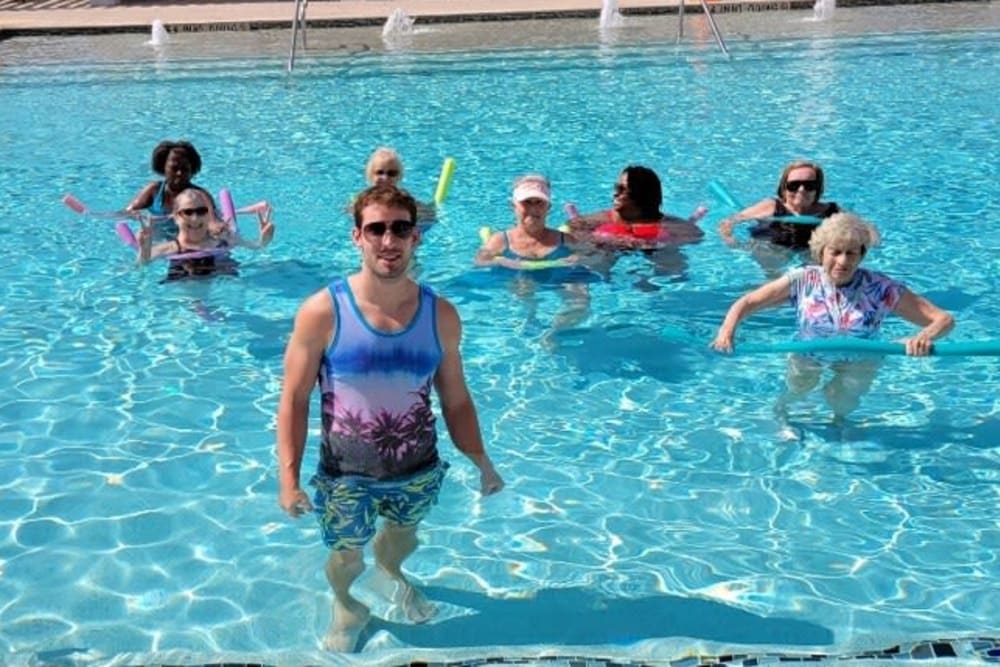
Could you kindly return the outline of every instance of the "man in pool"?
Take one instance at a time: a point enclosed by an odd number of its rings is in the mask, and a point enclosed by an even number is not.
[[[431,387],[436,388],[445,422],[455,446],[480,469],[480,492],[485,496],[501,491],[504,484],[484,449],[476,410],[466,385],[460,352],[461,323],[455,307],[409,277],[408,270],[421,234],[416,226],[416,200],[392,185],[376,185],[360,193],[353,206],[355,224],[351,237],[363,256],[360,271],[313,294],[300,306],[285,354],[285,374],[278,412],[279,503],[292,518],[311,510],[318,515],[323,540],[331,550],[325,573],[333,591],[333,621],[323,643],[329,650],[352,651],[370,615],[368,608],[350,594],[350,587],[364,569],[363,548],[374,536],[373,551],[379,571],[397,583],[395,599],[412,622],[425,622],[436,612],[433,605],[405,578],[400,565],[417,547],[416,527],[436,502],[447,464],[439,458],[434,414],[431,408]],[[322,431],[318,470],[312,481],[315,507],[300,486],[300,471],[305,445],[311,391],[318,380],[321,393]],[[380,515],[384,520],[376,534],[375,521]]]

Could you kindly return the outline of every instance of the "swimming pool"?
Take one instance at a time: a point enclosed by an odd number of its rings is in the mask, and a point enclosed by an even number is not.
[[[998,339],[998,147],[995,104],[1000,36],[987,5],[955,5],[918,31],[845,35],[801,23],[801,13],[774,13],[781,35],[730,40],[733,58],[723,61],[706,35],[680,46],[654,39],[628,47],[628,30],[650,30],[635,20],[614,41],[503,50],[310,53],[290,79],[280,57],[194,58],[182,39],[165,52],[117,60],[107,54],[135,35],[85,39],[103,54],[85,62],[17,63],[18,41],[2,42],[4,177],[0,182],[0,237],[10,259],[0,269],[0,593],[0,659],[11,663],[196,662],[240,656],[286,664],[348,661],[315,650],[330,613],[315,525],[285,520],[276,504],[273,440],[282,351],[297,304],[326,280],[357,265],[341,207],[361,185],[364,159],[380,143],[396,146],[407,165],[406,186],[429,199],[443,158],[454,155],[458,169],[442,218],[420,251],[420,277],[457,303],[465,322],[465,362],[488,444],[509,486],[502,495],[480,502],[470,467],[441,442],[455,465],[408,568],[443,610],[437,623],[408,626],[374,596],[366,597],[378,615],[358,665],[474,654],[469,645],[501,655],[575,654],[665,659],[742,650],[852,652],[934,637],[995,636],[1000,609],[1000,530],[996,518],[1000,461],[996,358],[889,359],[850,429],[835,429],[818,399],[796,407],[793,434],[771,415],[785,365],[779,356],[721,358],[667,336],[678,331],[707,343],[731,300],[764,277],[755,260],[720,243],[713,224],[726,212],[705,187],[716,177],[744,200],[768,195],[787,158],[812,156],[827,168],[828,196],[875,220],[887,239],[868,264],[893,274],[958,316],[952,340]],[[555,197],[590,211],[607,205],[618,170],[632,162],[649,164],[664,178],[666,209],[685,214],[703,201],[711,207],[706,242],[687,248],[676,272],[657,275],[642,257],[624,257],[606,280],[590,283],[591,315],[581,326],[552,333],[552,319],[564,305],[557,286],[524,286],[471,268],[479,225],[509,222],[508,187],[518,173],[541,170],[552,178]],[[167,137],[191,139],[206,159],[200,184],[233,189],[239,204],[268,198],[276,205],[277,241],[264,255],[246,255],[239,279],[165,286],[157,269],[138,272],[107,222],[76,217],[58,202],[69,191],[96,208],[118,208],[147,180],[149,151]],[[792,330],[788,310],[764,314],[742,327],[742,340],[781,340]],[[909,330],[893,321],[887,335]]]

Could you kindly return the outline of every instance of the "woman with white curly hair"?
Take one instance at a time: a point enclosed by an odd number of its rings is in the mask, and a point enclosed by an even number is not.
[[[888,276],[859,266],[869,249],[881,242],[876,228],[852,213],[838,213],[826,219],[813,233],[809,242],[810,252],[818,264],[796,268],[742,296],[730,307],[711,346],[720,352],[733,352],[735,330],[743,319],[756,311],[788,301],[797,310],[798,338],[805,340],[837,337],[876,338],[885,316],[894,313],[923,328],[905,340],[906,354],[916,356],[930,355],[933,340],[947,334],[954,326],[953,316]],[[811,391],[819,382],[824,366],[830,365],[834,377],[823,387],[826,397],[837,418],[843,418],[857,407],[861,397],[870,387],[880,362],[872,359],[793,354],[790,358],[787,380],[789,390],[779,403],[780,408]]]

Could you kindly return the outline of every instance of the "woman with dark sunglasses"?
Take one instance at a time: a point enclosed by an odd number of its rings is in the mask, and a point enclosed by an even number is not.
[[[660,209],[662,202],[662,187],[659,177],[651,168],[632,164],[621,171],[613,189],[612,209],[572,218],[567,225],[583,241],[589,241],[602,250],[655,250],[660,248],[698,241],[705,235],[692,220],[664,213]]]
[[[229,256],[229,250],[236,247],[262,249],[272,241],[274,232],[270,206],[258,212],[260,235],[257,242],[244,239],[227,226],[217,224],[214,206],[211,197],[201,189],[189,188],[175,196],[172,216],[179,230],[174,240],[153,245],[153,228],[145,224],[138,235],[138,265],[144,265],[159,257],[163,257],[169,260],[167,280],[227,274],[235,274],[238,264]]]
[[[799,160],[786,164],[778,183],[776,197],[765,199],[725,219],[720,223],[719,230],[724,242],[734,247],[738,244],[733,235],[735,225],[744,221],[756,221],[749,234],[755,239],[765,240],[775,245],[798,250],[808,249],[811,236],[822,220],[841,210],[835,202],[820,202],[824,189],[824,173],[821,167],[813,162]],[[816,218],[814,223],[808,221],[782,222],[781,218],[804,217]]]

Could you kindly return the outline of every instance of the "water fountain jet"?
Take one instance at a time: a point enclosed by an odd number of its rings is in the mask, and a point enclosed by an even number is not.
[[[151,28],[151,35],[150,39],[147,43],[155,47],[162,46],[169,42],[170,37],[161,19],[154,19]]]
[[[836,7],[836,0],[816,0],[814,7],[814,20],[819,21],[824,21],[832,18]]]
[[[410,37],[413,33],[413,27],[415,20],[408,15],[402,8],[396,8],[390,15],[383,27],[382,36],[384,41],[391,42],[404,37]]]

